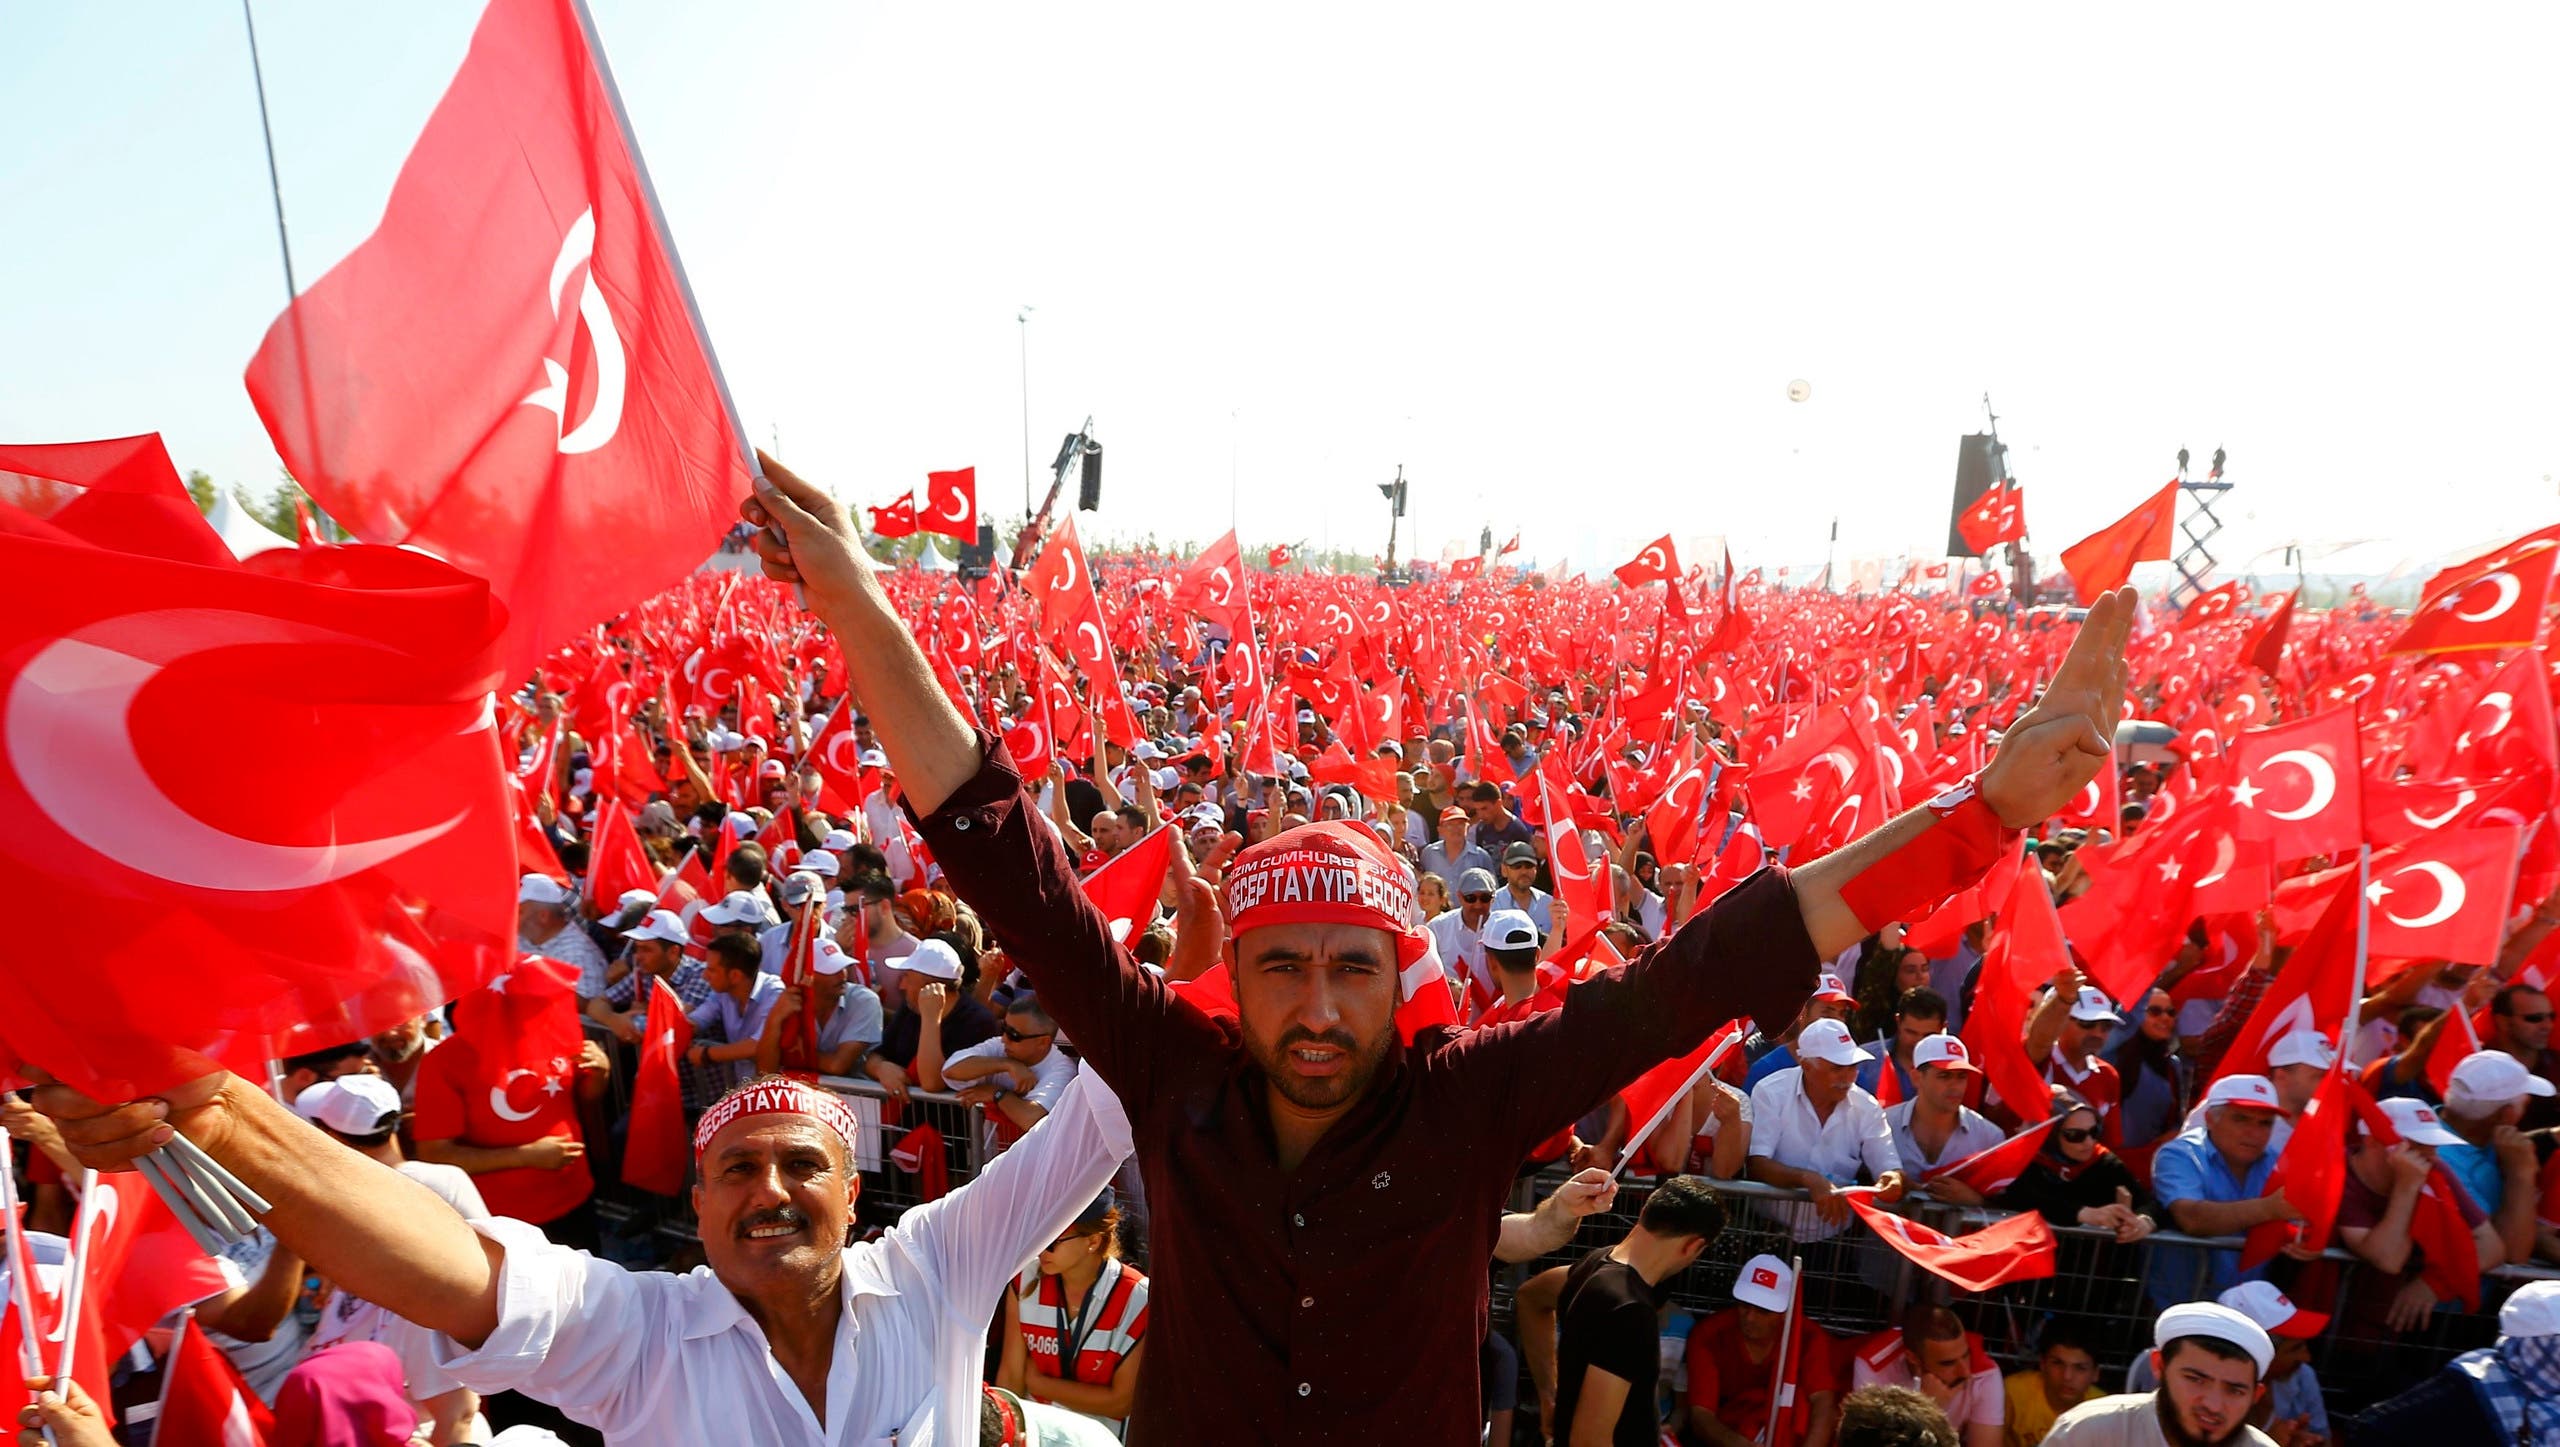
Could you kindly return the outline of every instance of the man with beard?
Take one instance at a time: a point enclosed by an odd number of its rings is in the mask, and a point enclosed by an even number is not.
[[[1526,1152],[1656,1063],[1692,1048],[1736,1015],[1789,1020],[1810,994],[1819,965],[1891,920],[1915,917],[1985,873],[2025,826],[2055,812],[2111,757],[2131,593],[2101,597],[2040,704],[2018,719],[1979,778],[1799,871],[1762,870],[1630,963],[1573,986],[1562,1007],[1489,1031],[1458,1031],[1413,900],[1412,871],[1363,825],[1330,819],[1283,832],[1239,853],[1223,877],[1232,1015],[1204,1008],[1134,961],[1078,886],[1071,862],[996,736],[976,730],[951,702],[884,592],[840,503],[767,460],[771,488],[743,505],[768,576],[796,584],[837,638],[928,849],[1099,1076],[1133,1106],[1133,1134],[1150,1209],[1154,1361],[1138,1386],[1131,1435],[1174,1442],[1475,1444],[1481,1436],[1478,1358],[1501,1203]],[[1177,851],[1173,887],[1205,906],[1211,896]]]
[[[2273,1440],[2246,1423],[2253,1407],[2266,1390],[2263,1379],[2274,1359],[2274,1346],[2266,1331],[2244,1314],[2218,1303],[2185,1303],[2162,1312],[2155,1322],[2155,1349],[2151,1356],[2163,1384],[2154,1392],[2106,1397],[2073,1408],[2058,1420],[2040,1447],[2273,1447]]]
[[[1057,1237],[1111,1176],[1128,1149],[1127,1120],[1107,1089],[1072,1083],[1046,1121],[950,1196],[912,1208],[879,1240],[845,1245],[860,1187],[850,1143],[862,1127],[838,1097],[783,1077],[761,1077],[723,1096],[696,1128],[694,1202],[706,1264],[685,1275],[633,1270],[549,1243],[537,1229],[503,1217],[468,1223],[418,1183],[330,1139],[255,1087],[219,1070],[154,1099],[111,1108],[51,1083],[33,1096],[86,1166],[118,1169],[182,1132],[272,1203],[263,1224],[318,1273],[430,1335],[403,1343],[418,1365],[484,1394],[516,1390],[599,1429],[612,1447],[695,1447],[710,1442],[792,1447],[895,1442],[907,1447],[970,1442],[976,1434],[987,1309],[1022,1263]]]

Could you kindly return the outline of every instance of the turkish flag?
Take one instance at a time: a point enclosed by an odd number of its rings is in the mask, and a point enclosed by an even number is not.
[[[834,707],[804,756],[803,763],[820,774],[829,806],[839,814],[859,811],[864,797],[854,720],[858,710],[850,696]]]
[[[1675,862],[1693,857],[1697,850],[1704,824],[1721,824],[1721,819],[1708,817],[1710,795],[1708,780],[1712,758],[1702,756],[1693,743],[1683,748],[1678,769],[1643,817],[1650,850],[1657,859]]]
[[[913,536],[921,529],[911,493],[884,507],[865,507],[870,519],[869,530],[874,536],[884,540],[890,540]]]
[[[1862,764],[1847,709],[1829,706],[1801,726],[1793,737],[1784,739],[1753,765],[1755,816],[1768,843],[1783,849],[1795,845],[1814,821],[1818,809],[1836,802]]]
[[[1459,558],[1448,566],[1447,575],[1452,581],[1463,581],[1475,578],[1481,574],[1484,560],[1479,556]]]
[[[1887,1245],[1927,1271],[1965,1290],[1982,1292],[2008,1283],[2044,1279],[2056,1274],[2056,1241],[2050,1227],[2039,1212],[2023,1211],[1959,1238],[1951,1238],[1939,1231],[1890,1212],[1875,1203],[1873,1187],[1847,1187],[1838,1194]]]
[[[1080,885],[1087,897],[1108,922],[1113,939],[1126,945],[1155,917],[1176,842],[1170,824],[1160,825],[1082,878]]]
[[[1392,761],[1383,757],[1354,758],[1338,740],[1307,762],[1310,780],[1319,785],[1348,785],[1365,797],[1381,804],[1393,803],[1396,799],[1395,770]]]
[[[515,814],[494,738],[492,649],[502,621],[485,584],[425,555],[365,546],[276,550],[253,570],[183,564],[114,551],[0,535],[0,569],[16,584],[1,623],[0,847],[21,911],[81,917],[42,970],[0,971],[0,1034],[14,1051],[99,1099],[128,1100],[202,1073],[170,1049],[202,1050],[224,1031],[280,1036],[279,1055],[367,1037],[472,986],[513,953]]]
[[[264,1447],[276,1430],[272,1414],[219,1347],[213,1344],[189,1316],[181,1328],[164,1375],[153,1447]]]
[[[2230,619],[2235,613],[2241,601],[2242,585],[2235,581],[2201,592],[2185,606],[2176,622],[2177,629],[2183,631]]]
[[[1748,1018],[1736,1018],[1714,1032],[1688,1053],[1658,1062],[1619,1091],[1632,1131],[1619,1153],[1621,1160],[1630,1160],[1661,1121],[1671,1104],[1694,1088],[1754,1027]]]
[[[1232,529],[1205,548],[1190,564],[1172,595],[1173,603],[1196,612],[1202,619],[1227,630],[1232,644],[1246,641],[1245,622],[1251,615],[1236,535]]]
[[[2350,705],[2292,723],[2248,731],[2232,743],[2228,757],[2229,797],[2238,838],[2267,840],[2278,861],[2351,851],[2362,841],[2361,771],[2356,713]]]
[[[1676,578],[1681,571],[1671,537],[1667,534],[1639,551],[1636,557],[1614,570],[1615,575],[1622,584],[1633,587],[1652,581],[1666,581]]]
[[[1998,923],[1981,969],[1975,1005],[1961,1036],[1992,1090],[2021,1120],[2044,1116],[2051,1092],[2037,1064],[2027,1056],[2022,1040],[2032,992],[2071,963],[2061,924],[2041,870],[2016,866],[2007,895],[1996,904]],[[1986,888],[1985,904],[1996,903]]]
[[[1975,557],[1986,554],[1995,546],[2020,540],[2024,537],[2022,490],[2013,482],[2003,480],[1986,491],[1958,517],[1957,528],[1960,536]]]
[[[2560,739],[2556,739],[2549,690],[2543,675],[2548,662],[2540,649],[2520,653],[2487,680],[2464,713],[2454,715],[2461,726],[2452,743],[2450,767],[2475,779],[2510,772],[2549,782],[2560,775]]]
[[[2427,653],[2530,646],[2538,639],[2560,545],[2542,540],[2495,559],[2491,565],[2449,580],[2426,597],[2384,651],[2388,653]]]
[[[2483,824],[2461,829],[2442,830],[2374,855],[2370,862],[2368,947],[2371,954],[2487,965],[2499,959],[2525,831],[2511,824]]]
[[[926,505],[918,520],[923,530],[975,544],[978,534],[975,471],[971,467],[950,471],[928,472]]]
[[[2173,480],[2120,520],[2063,550],[2061,559],[2082,603],[2092,603],[2102,594],[2124,584],[2138,561],[2166,561],[2172,556],[2174,516],[2180,485]]]
[[[1107,738],[1127,748],[1139,743],[1139,730],[1121,688],[1116,663],[1107,637],[1106,623],[1072,516],[1062,523],[1022,582],[1038,604],[1041,636],[1061,646],[1084,673],[1088,689],[1087,703],[1100,718]]]
[[[1548,846],[1548,865],[1559,897],[1569,909],[1563,937],[1551,957],[1566,961],[1576,958],[1609,920],[1612,889],[1608,861],[1590,857],[1565,795],[1543,767],[1536,772]]]
[[[2243,1074],[2264,1074],[2273,1044],[2297,1030],[2311,1030],[2336,1044],[2354,987],[2356,916],[2359,903],[2351,874],[2336,887],[2326,907],[2234,1037],[2211,1078]]]
[[[2277,672],[2288,635],[2299,590],[2276,595],[2268,612],[2252,624],[2244,639],[2238,657],[2264,673],[2272,675]]]
[[[84,1297],[76,1329],[65,1326],[71,1275],[68,1265],[35,1262],[32,1241],[38,1239],[68,1256],[69,1246],[56,1236],[36,1237],[21,1228],[7,1232],[12,1248],[0,1277],[0,1289],[12,1292],[0,1298],[0,1355],[16,1371],[25,1366],[27,1318],[13,1310],[15,1273],[23,1272],[28,1284],[27,1299],[34,1323],[40,1374],[52,1374],[61,1362],[67,1340],[72,1356],[72,1375],[113,1424],[111,1376],[117,1354],[108,1348],[101,1326],[101,1313],[92,1298]],[[16,1386],[0,1392],[0,1400],[20,1406],[32,1399]],[[85,1273],[89,1292],[100,1290],[106,1283],[97,1275]]]
[[[552,645],[691,574],[734,523],[751,474],[724,387],[596,43],[575,0],[491,0],[464,61],[403,166],[378,229],[272,323],[245,376],[249,392],[290,473],[350,532],[369,543],[417,545],[488,581],[509,608],[505,661],[520,676]]]
[[[633,889],[656,894],[659,875],[638,838],[630,812],[620,800],[608,798],[600,803],[590,843],[587,895],[593,915],[600,917],[612,915],[622,894]]]
[[[622,1170],[623,1182],[663,1196],[680,1195],[686,1183],[691,1156],[677,1066],[692,1041],[692,1029],[681,1002],[664,979],[650,979],[644,1035],[634,1076]]]
[[[2046,1137],[2062,1118],[2056,1115],[2029,1126],[2001,1143],[1930,1171],[1919,1177],[1923,1183],[1943,1178],[1955,1180],[1969,1186],[1989,1200],[2011,1185],[2039,1153]]]
[[[1271,570],[1275,572],[1287,566],[1290,560],[1290,549],[1285,545],[1271,547],[1267,553],[1266,560]]]
[[[2347,1168],[2347,1125],[2357,1108],[2354,1097],[2366,1095],[2362,1087],[2347,1074],[2343,1056],[2332,1064],[2302,1114],[2267,1180],[2262,1196],[2281,1194],[2303,1218],[2300,1222],[2267,1221],[2248,1230],[2241,1259],[2243,1271],[2253,1270],[2296,1241],[2315,1251],[2326,1248],[2335,1224]]]
[[[219,567],[237,566],[233,554],[200,510],[175,469],[158,433],[112,439],[58,444],[0,445],[0,531],[64,542],[77,541],[108,548]]]

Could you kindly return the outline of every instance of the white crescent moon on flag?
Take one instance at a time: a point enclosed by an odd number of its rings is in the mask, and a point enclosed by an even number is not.
[[[2496,723],[2488,728],[2476,731],[2475,737],[2482,738],[2493,737],[2505,731],[2512,720],[2513,708],[2513,696],[2502,689],[2485,695],[2474,708],[2495,707],[2498,715]]]
[[[2457,602],[2483,583],[2494,585],[2498,593],[2498,599],[2494,606],[2477,613],[2457,607],[2451,609],[2453,617],[2463,621],[2476,622],[2490,621],[2502,615],[2513,607],[2520,597],[2520,583],[2514,575],[2504,571],[2495,571],[2484,576],[2455,596]]]
[[[1648,568],[1654,570],[1663,570],[1667,568],[1667,559],[1658,545],[1648,545],[1640,555],[1640,561]]]
[[[1210,574],[1210,582],[1215,586],[1209,601],[1213,606],[1224,607],[1231,603],[1233,588],[1233,577],[1224,565],[1220,565]]]
[[[1828,764],[1838,771],[1840,787],[1846,788],[1854,778],[1856,771],[1856,759],[1841,749],[1834,748],[1826,750],[1817,756],[1815,762]]]
[[[2465,787],[2457,795],[2455,802],[2442,814],[2431,817],[2423,815],[2416,810],[2403,807],[2404,816],[2412,825],[2429,830],[2439,829],[2451,821],[2477,800],[2476,791]]]
[[[2236,858],[2236,846],[2233,838],[2228,832],[2217,835],[2215,857],[2206,875],[2195,881],[2194,888],[2199,890],[2219,882],[2226,877]]]
[[[2101,802],[2102,798],[2097,780],[2093,778],[2074,799],[2068,812],[2072,815],[2086,817],[2094,814]]]
[[[564,287],[580,262],[590,263],[577,311],[591,334],[597,388],[587,416],[573,429],[567,429],[569,377],[566,367],[546,355],[541,361],[548,382],[517,404],[539,406],[554,413],[556,426],[564,429],[557,438],[556,451],[562,454],[586,454],[604,446],[616,434],[624,405],[626,358],[613,316],[596,281],[591,263],[595,229],[592,207],[580,215],[564,237],[551,272],[549,286],[553,316],[557,317]]]
[[[1070,591],[1075,587],[1080,573],[1075,551],[1072,547],[1060,547],[1061,574],[1051,582],[1051,591],[1062,593]]]
[[[951,509],[942,515],[946,520],[954,522],[963,522],[969,519],[971,512],[967,499],[955,489],[950,496]]]
[[[497,1085],[490,1087],[490,1109],[500,1117],[512,1122],[520,1122],[532,1119],[537,1111],[516,1111],[508,1101],[508,1089],[518,1078],[535,1078],[535,1072],[519,1067],[509,1071]]]
[[[828,770],[839,775],[852,775],[859,769],[858,748],[855,762],[848,762],[842,756],[842,752],[847,746],[857,744],[856,735],[849,727],[838,732],[829,742],[823,756],[823,762]]]
[[[433,826],[376,839],[292,847],[250,840],[216,828],[182,808],[153,781],[130,735],[130,712],[139,692],[169,664],[213,649],[250,644],[327,643],[372,647],[366,640],[313,626],[229,610],[175,609],[124,615],[90,624],[45,645],[12,680],[4,705],[6,757],[31,800],[56,826],[83,845],[136,871],[199,888],[249,894],[313,888],[368,870],[439,838],[464,820],[461,812]]]
[[[723,665],[712,665],[703,672],[698,683],[698,691],[707,697],[714,699],[724,698],[735,691],[734,674]],[[730,680],[725,686],[717,681],[722,679]]]
[[[2386,910],[2384,917],[2405,928],[2424,928],[2443,923],[2461,910],[2467,898],[2467,888],[2460,874],[2442,861],[2418,861],[2395,872],[2392,877],[2421,872],[2434,879],[2440,887],[2440,898],[2435,908],[2415,918],[2405,917]]]
[[[1089,635],[1093,650],[1087,661],[1089,667],[1100,668],[1107,662],[1109,656],[1106,642],[1098,626],[1089,619],[1079,623],[1075,635],[1080,645]]]
[[[2278,820],[2293,821],[2309,818],[2322,812],[2335,796],[2336,778],[2330,763],[2317,753],[2306,750],[2285,750],[2270,756],[2266,764],[2291,763],[2301,768],[2310,782],[2310,794],[2302,807],[2289,811],[2268,809],[2268,817]]]

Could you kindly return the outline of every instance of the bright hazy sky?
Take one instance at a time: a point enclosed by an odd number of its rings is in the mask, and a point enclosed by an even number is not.
[[[1956,448],[1992,394],[2043,557],[2122,513],[2169,476],[2177,447],[2230,449],[2229,562],[2290,541],[2381,540],[2344,557],[2369,571],[2490,542],[2560,517],[2560,358],[2554,354],[2555,10],[2526,6],[2316,11],[2297,7],[1469,6],[715,5],[596,0],[599,28],[748,429],[806,474],[877,504],[943,467],[976,464],[990,516],[1018,510],[1023,453],[1018,307],[1027,303],[1033,466],[1089,412],[1109,460],[1096,535],[1207,541],[1236,518],[1243,540],[1383,547],[1381,483],[1403,463],[1426,556],[1488,524],[1538,558],[1605,570],[1652,537],[1728,535],[1742,564],[1819,563],[1834,514],[1843,560],[1941,547]],[[0,439],[38,442],[161,429],[180,464],[263,490],[278,467],[238,377],[283,296],[242,19],[231,3],[0,4]],[[306,284],[370,231],[410,143],[464,52],[477,6],[255,0],[287,211]]]

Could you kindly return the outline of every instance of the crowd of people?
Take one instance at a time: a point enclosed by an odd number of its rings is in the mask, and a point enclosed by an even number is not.
[[[2498,692],[2495,741],[2472,715],[2510,674],[2549,686],[2538,648],[2424,667],[2384,651],[2392,620],[2348,612],[2310,620],[2277,671],[2247,667],[2248,616],[2197,626],[2108,593],[2077,631],[1965,593],[1789,594],[1724,577],[1716,610],[1544,582],[1415,590],[1238,569],[1217,592],[1201,561],[1073,556],[1111,601],[1105,668],[1063,662],[1041,570],[974,581],[871,571],[824,495],[786,475],[749,518],[774,583],[707,573],[555,658],[501,713],[523,812],[514,971],[395,1028],[136,1107],[46,1087],[2,1105],[41,1277],[74,1227],[85,1169],[145,1154],[175,1124],[273,1201],[263,1229],[225,1252],[223,1289],[183,1305],[284,1441],[1303,1441],[1863,1444],[2400,1442],[2449,1412],[2517,1441],[2560,1426],[2560,1289],[2499,1268],[2560,1261],[2550,1144],[2560,1093],[2544,968],[2560,945],[2560,869],[2524,847],[2484,889],[2515,900],[2484,959],[2356,951],[2355,989],[2315,1000],[2356,851],[2257,852],[2256,898],[2144,886],[2172,829],[2232,870],[2235,726],[2363,710],[2370,791],[2442,778],[2549,804],[2550,713]],[[2127,1286],[2108,1317],[1893,1269],[1860,1205],[1976,1224],[2030,1212],[2061,1231],[2075,1272]],[[102,1403],[72,1385],[27,1410],[60,1444],[150,1440],[176,1320],[137,1333]],[[2179,729],[2169,748],[2116,749],[2126,699]],[[1654,1091],[1638,1079],[1736,1021],[1728,1043]],[[1524,1266],[1507,1330],[1486,1309],[1501,1263]],[[681,1138],[678,1182],[643,1179],[660,1130]],[[1622,1238],[1595,1240],[1621,1188],[1642,1197]],[[674,1099],[662,1120],[638,1101],[654,1067]]]

